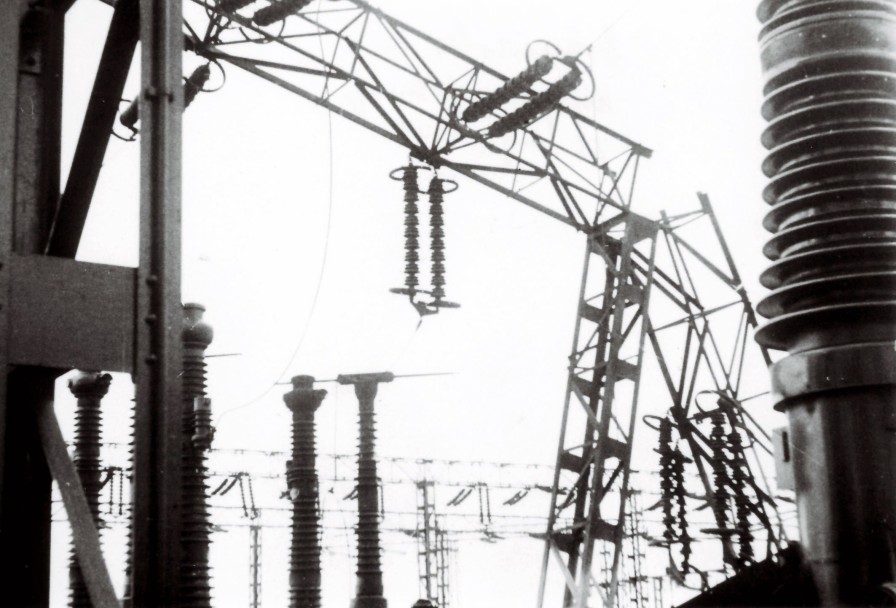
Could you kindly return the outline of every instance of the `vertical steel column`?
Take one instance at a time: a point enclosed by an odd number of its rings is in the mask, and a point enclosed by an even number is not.
[[[0,205],[0,285],[4,299],[0,306],[0,329],[6,332],[9,288],[9,257],[12,252],[27,254],[43,252],[39,242],[46,239],[51,216],[59,195],[59,183],[64,14],[56,3],[12,0],[1,4],[2,50],[0,74],[3,92],[0,96]],[[0,567],[4,583],[0,606],[47,606],[49,599],[51,477],[45,461],[35,422],[35,414],[39,404],[53,401],[54,370],[20,367],[10,372],[4,339],[1,375],[5,390],[0,390],[0,525]]]
[[[765,254],[776,262],[762,275],[763,284],[775,290],[758,305],[759,313],[772,319],[756,334],[761,344],[790,353],[771,367],[773,386],[781,398],[778,406],[787,412],[802,545],[824,606],[884,605],[883,585],[896,580],[896,356],[896,106],[896,2],[889,0],[823,2],[819,0],[766,0],[759,6],[761,55],[765,78],[763,114],[770,122],[762,141],[771,150],[762,167],[771,180],[762,197],[773,206],[764,224],[776,234],[765,247]]]
[[[375,448],[375,423],[374,402],[379,382],[391,382],[394,378],[393,374],[386,372],[370,374],[341,375],[336,379],[341,385],[353,384],[359,403],[359,441],[357,486],[358,494],[358,523],[357,530],[358,554],[356,596],[351,603],[352,608],[386,608],[387,602],[383,595],[383,582],[380,556],[381,552],[379,533],[379,492]]]
[[[101,470],[100,449],[102,434],[102,419],[101,408],[102,398],[107,394],[112,378],[109,374],[81,371],[68,382],[69,389],[76,398],[74,449],[73,461],[82,483],[92,518],[99,530],[100,517],[99,498],[101,483]],[[73,542],[69,563],[70,598],[69,605],[73,608],[90,608],[92,604],[78,562],[76,551]]]
[[[316,471],[316,458],[315,413],[328,392],[313,389],[314,378],[309,376],[297,376],[292,379],[293,390],[284,395],[284,400],[292,414],[292,458],[287,464],[287,482],[292,506],[292,539],[290,557],[290,608],[321,608],[321,557],[318,477]]]
[[[183,343],[182,488],[182,534],[183,567],[181,575],[181,607],[209,608],[211,601],[209,554],[211,523],[208,508],[206,455],[212,440],[210,400],[206,398],[206,379],[204,353],[213,339],[213,331],[210,325],[203,320],[204,306],[193,303],[183,305]]]
[[[142,118],[141,149],[140,254],[138,273],[135,373],[136,391],[134,446],[133,545],[132,599],[136,608],[180,605],[179,578],[183,568],[181,542],[182,372],[181,248],[181,121],[183,97],[181,57],[183,43],[181,3],[164,0],[140,0],[141,79],[140,114]]]

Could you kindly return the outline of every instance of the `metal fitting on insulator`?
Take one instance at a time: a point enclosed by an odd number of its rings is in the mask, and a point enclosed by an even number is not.
[[[536,96],[530,101],[516,110],[500,118],[487,129],[487,137],[498,137],[518,129],[525,127],[546,113],[554,109],[564,97],[568,95],[580,85],[582,76],[581,71],[573,66],[569,72],[559,80],[551,85],[546,91]]]
[[[260,9],[253,15],[252,19],[255,24],[259,26],[268,26],[283,20],[292,15],[297,13],[311,3],[311,0],[280,0]]]
[[[553,59],[547,56],[542,56],[525,70],[508,81],[494,92],[469,105],[462,114],[462,120],[466,122],[475,122],[502,106],[515,97],[519,96],[531,87],[534,83],[548,74],[553,66]]]
[[[230,13],[233,13],[253,3],[256,0],[219,0],[217,4],[219,10]]]
[[[183,91],[184,99],[184,109],[192,103],[208,81],[211,75],[210,64],[206,63],[196,68],[189,76],[184,79]],[[137,133],[136,125],[139,120],[139,100],[135,98],[119,116],[119,123],[134,133]]]
[[[191,441],[195,449],[206,450],[210,449],[214,434],[214,432],[211,422],[211,399],[198,397],[194,399],[193,416],[193,433]]]

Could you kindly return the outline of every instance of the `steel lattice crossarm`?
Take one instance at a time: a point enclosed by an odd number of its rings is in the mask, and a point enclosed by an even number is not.
[[[594,90],[586,69],[574,57],[563,57],[548,47],[546,59],[531,58],[531,67],[513,79],[359,0],[338,0],[307,6],[308,2],[253,3],[242,0],[191,0],[185,7],[187,48],[210,61],[233,65],[326,108],[408,149],[412,157],[435,167],[447,167],[582,231],[627,209],[639,159],[650,155],[650,150],[560,103],[566,90],[576,97]],[[564,89],[563,76],[579,76]],[[281,14],[271,15],[266,7],[281,7]],[[288,5],[304,7],[290,12]],[[490,95],[503,86],[501,94]]]

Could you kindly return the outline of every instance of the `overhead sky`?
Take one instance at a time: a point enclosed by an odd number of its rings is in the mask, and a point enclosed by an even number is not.
[[[216,333],[210,354],[239,354],[209,360],[209,390],[217,418],[217,447],[287,450],[289,417],[276,384],[300,373],[329,379],[340,373],[389,370],[398,373],[453,372],[453,376],[399,381],[382,389],[379,400],[380,454],[422,457],[554,463],[584,243],[582,234],[464,178],[446,203],[448,295],[463,306],[420,321],[406,301],[387,290],[402,283],[403,255],[401,190],[387,174],[408,159],[404,150],[299,98],[231,68],[221,91],[200,95],[184,118],[184,300],[204,303]],[[591,47],[582,57],[593,68],[597,94],[575,108],[654,150],[653,158],[642,165],[634,208],[648,216],[694,209],[697,190],[709,193],[748,290],[758,300],[762,242],[761,87],[754,3],[740,0],[692,0],[683,4],[657,0],[452,0],[376,0],[378,7],[502,72],[512,74],[525,67],[524,52],[529,41],[547,38],[569,54]],[[138,144],[111,142],[78,258],[88,261],[135,266],[137,259]],[[460,549],[459,606],[534,605],[541,546],[528,539]],[[65,164],[70,161],[111,10],[98,0],[78,0],[67,21],[64,135]],[[354,396],[333,384],[319,415],[321,452],[351,453],[356,442]],[[243,558],[216,556],[217,606],[245,605]],[[118,377],[110,399],[108,440],[124,441],[131,386],[126,377]],[[410,606],[417,595],[414,572],[386,575],[391,606]],[[286,555],[269,557],[265,605],[283,605]],[[351,565],[328,572],[327,606],[346,605],[352,586]],[[411,553],[386,564],[414,569]],[[137,94],[136,67],[125,95]],[[56,586],[53,595],[61,603],[65,590]]]

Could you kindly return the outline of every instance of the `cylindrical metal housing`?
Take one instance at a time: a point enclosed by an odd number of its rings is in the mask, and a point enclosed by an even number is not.
[[[770,181],[762,196],[772,207],[764,225],[775,234],[763,250],[774,263],[760,278],[772,291],[758,306],[759,312],[771,320],[756,333],[759,342],[790,354],[772,367],[773,387],[781,398],[779,406],[788,412],[802,545],[824,605],[872,605],[882,602],[882,585],[896,579],[896,395],[896,355],[893,345],[896,340],[896,0],[764,0],[758,10],[763,26],[760,36],[765,99],[761,113],[770,122],[761,140],[770,151],[762,167]]]
[[[292,508],[292,533],[290,557],[290,608],[321,608],[321,558],[318,475],[316,471],[315,422],[315,413],[326,395],[326,390],[313,390],[314,378],[309,376],[297,376],[292,379],[293,390],[284,395],[284,401],[292,413],[292,458],[287,464],[287,482]]]

